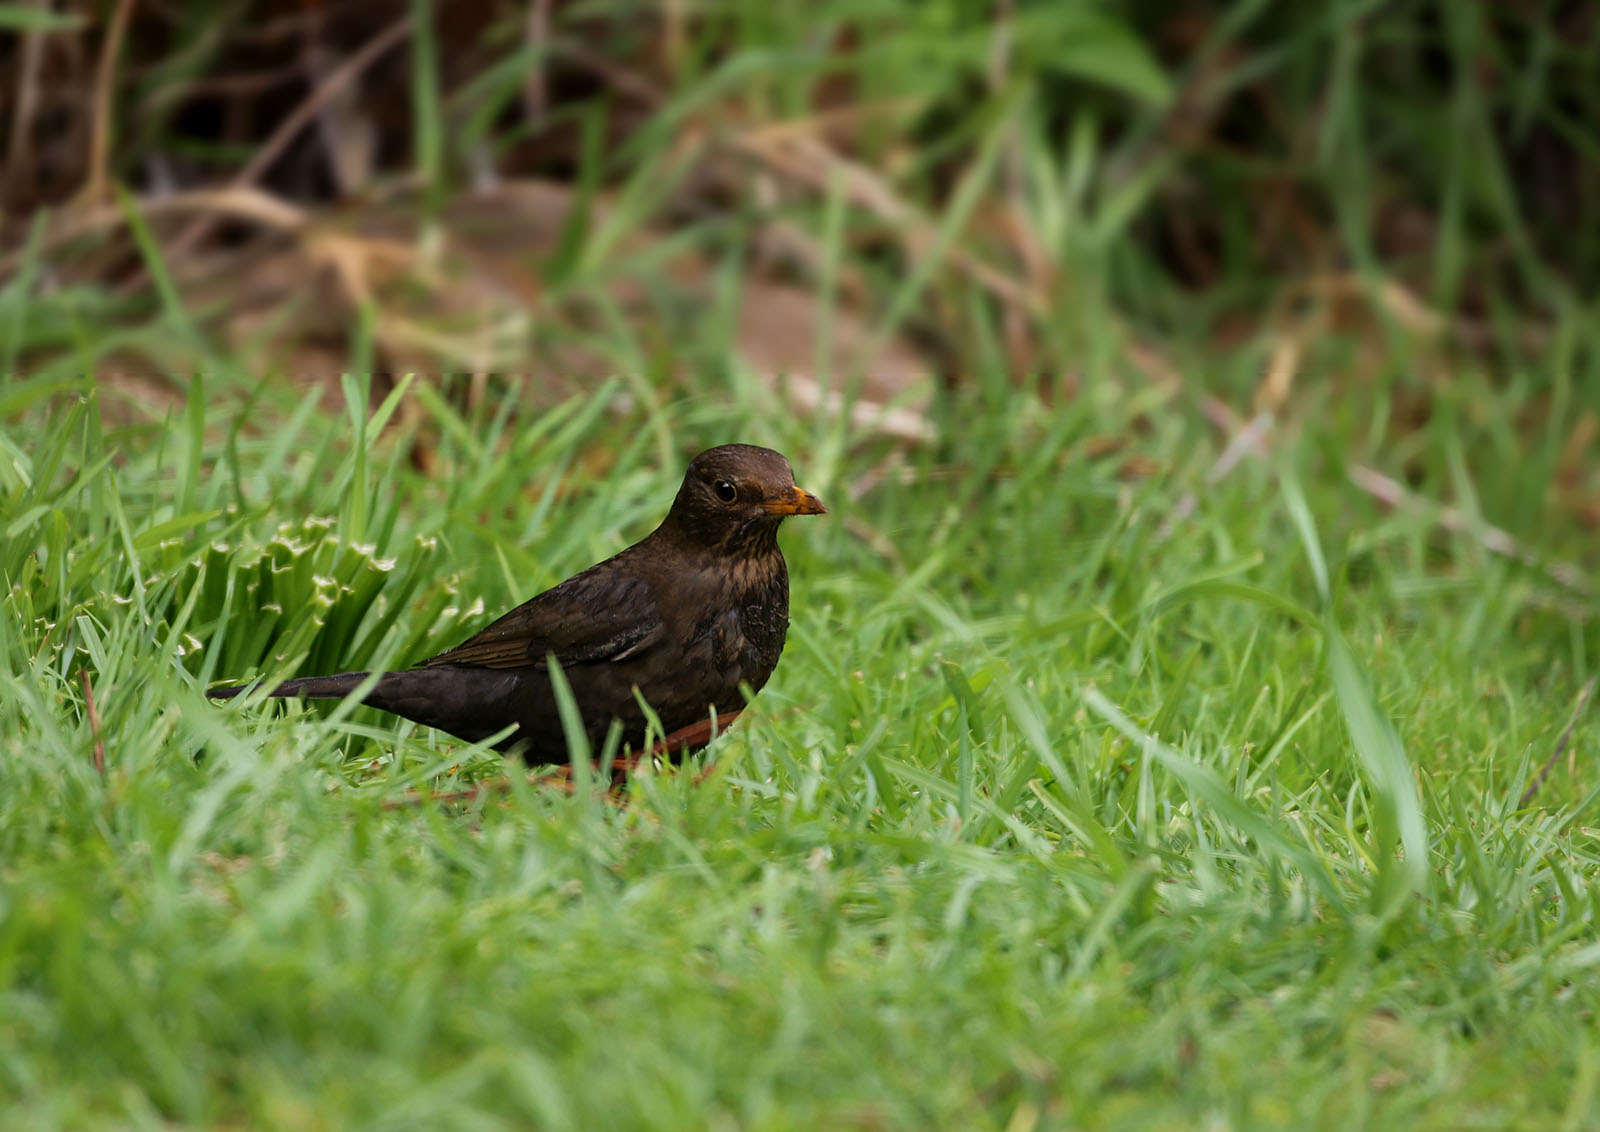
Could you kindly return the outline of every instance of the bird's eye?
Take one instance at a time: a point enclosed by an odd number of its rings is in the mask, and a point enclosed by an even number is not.
[[[720,501],[732,504],[737,498],[737,491],[734,484],[726,480],[718,480],[713,485],[713,489]]]

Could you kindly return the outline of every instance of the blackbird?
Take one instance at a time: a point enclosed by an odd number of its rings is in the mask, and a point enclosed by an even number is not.
[[[476,743],[515,723],[516,729],[495,745],[535,763],[567,763],[567,743],[550,680],[549,659],[554,658],[569,685],[591,747],[598,750],[614,720],[620,722],[623,741],[640,750],[646,736],[646,718],[634,690],[650,705],[667,735],[718,715],[735,715],[746,705],[742,686],[759,691],[777,665],[788,627],[788,574],[776,537],[784,517],[825,513],[820,499],[796,486],[788,460],[776,451],[741,443],[710,448],[693,459],[665,520],[646,538],[518,606],[461,644],[407,669],[384,672],[362,697],[364,703]],[[268,694],[279,697],[344,698],[371,674],[349,672],[285,680]],[[254,685],[211,689],[212,698],[232,698]]]

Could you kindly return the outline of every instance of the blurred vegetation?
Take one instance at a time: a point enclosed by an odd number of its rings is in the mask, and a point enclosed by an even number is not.
[[[336,373],[362,360],[353,324],[362,310],[379,324],[373,369],[560,374],[646,369],[666,375],[707,362],[681,317],[727,301],[726,288],[756,291],[739,324],[757,365],[773,371],[864,370],[895,346],[894,370],[960,381],[981,370],[1061,384],[1095,365],[1104,318],[1123,324],[1132,373],[1155,381],[1187,370],[1193,346],[1235,353],[1206,383],[1244,395],[1285,348],[1297,374],[1427,385],[1470,363],[1508,370],[1548,355],[1538,388],[1596,379],[1591,313],[1600,274],[1600,90],[1593,81],[1600,17],[1591,3],[1340,2],[1326,5],[989,0],[637,3],[318,0],[300,5],[66,0],[0,7],[0,141],[6,277],[31,293],[29,334],[10,344],[10,366],[104,365],[136,373],[181,373],[249,345],[296,374]],[[787,332],[793,288],[814,325],[843,317],[853,353],[835,358]],[[191,340],[148,341],[137,330],[180,299],[194,317]],[[72,331],[86,319],[128,327],[107,356]]]
[[[185,402],[191,373],[280,376],[342,396],[340,373],[373,374],[375,404],[403,373],[472,375],[446,392],[459,405],[508,396],[542,410],[614,373],[628,378],[621,406],[703,395],[848,422],[900,443],[939,440],[931,399],[958,395],[991,411],[1022,388],[1055,405],[1095,384],[1157,413],[1203,414],[1225,439],[1267,425],[1269,444],[1321,413],[1349,420],[1357,447],[1327,453],[1329,468],[1393,505],[1411,488],[1528,539],[1565,524],[1600,530],[1600,87],[1600,9],[1588,4],[1337,3],[1332,5],[969,2],[629,3],[317,0],[296,6],[67,1],[0,5],[0,201],[0,371],[63,376],[94,372],[109,410]],[[1429,458],[1420,431],[1465,415],[1487,436],[1454,465]],[[1537,464],[1537,497],[1493,469],[1515,459]],[[436,447],[422,434],[411,457],[426,468]]]

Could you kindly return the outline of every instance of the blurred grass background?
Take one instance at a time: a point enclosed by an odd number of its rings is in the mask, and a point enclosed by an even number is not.
[[[1600,1126],[1594,689],[1600,521],[1600,9],[1588,4],[859,2],[181,3],[0,3],[0,879],[0,1102],[7,1127],[1584,1128]],[[781,668],[700,786],[663,768],[629,784],[625,807],[520,781],[457,806],[412,806],[408,791],[498,780],[500,759],[362,709],[210,706],[200,690],[219,678],[407,663],[649,530],[694,450],[736,438],[780,447],[833,516],[786,531],[795,621]]]

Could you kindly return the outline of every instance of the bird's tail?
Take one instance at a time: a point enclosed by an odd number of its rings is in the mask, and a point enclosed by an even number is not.
[[[524,691],[524,673],[512,670],[495,670],[449,665],[383,672],[362,697],[363,704],[439,729],[473,742],[490,737],[521,717],[518,713],[527,697]],[[345,698],[373,674],[366,672],[351,672],[293,679],[277,684],[267,694],[274,697]],[[257,683],[208,690],[206,694],[215,699],[230,699],[261,686]]]
[[[344,698],[357,688],[371,673],[365,672],[348,672],[338,674],[292,679],[279,684],[267,694],[274,697]],[[209,689],[205,694],[212,699],[230,699],[253,690],[260,685],[253,683],[234,686]]]

